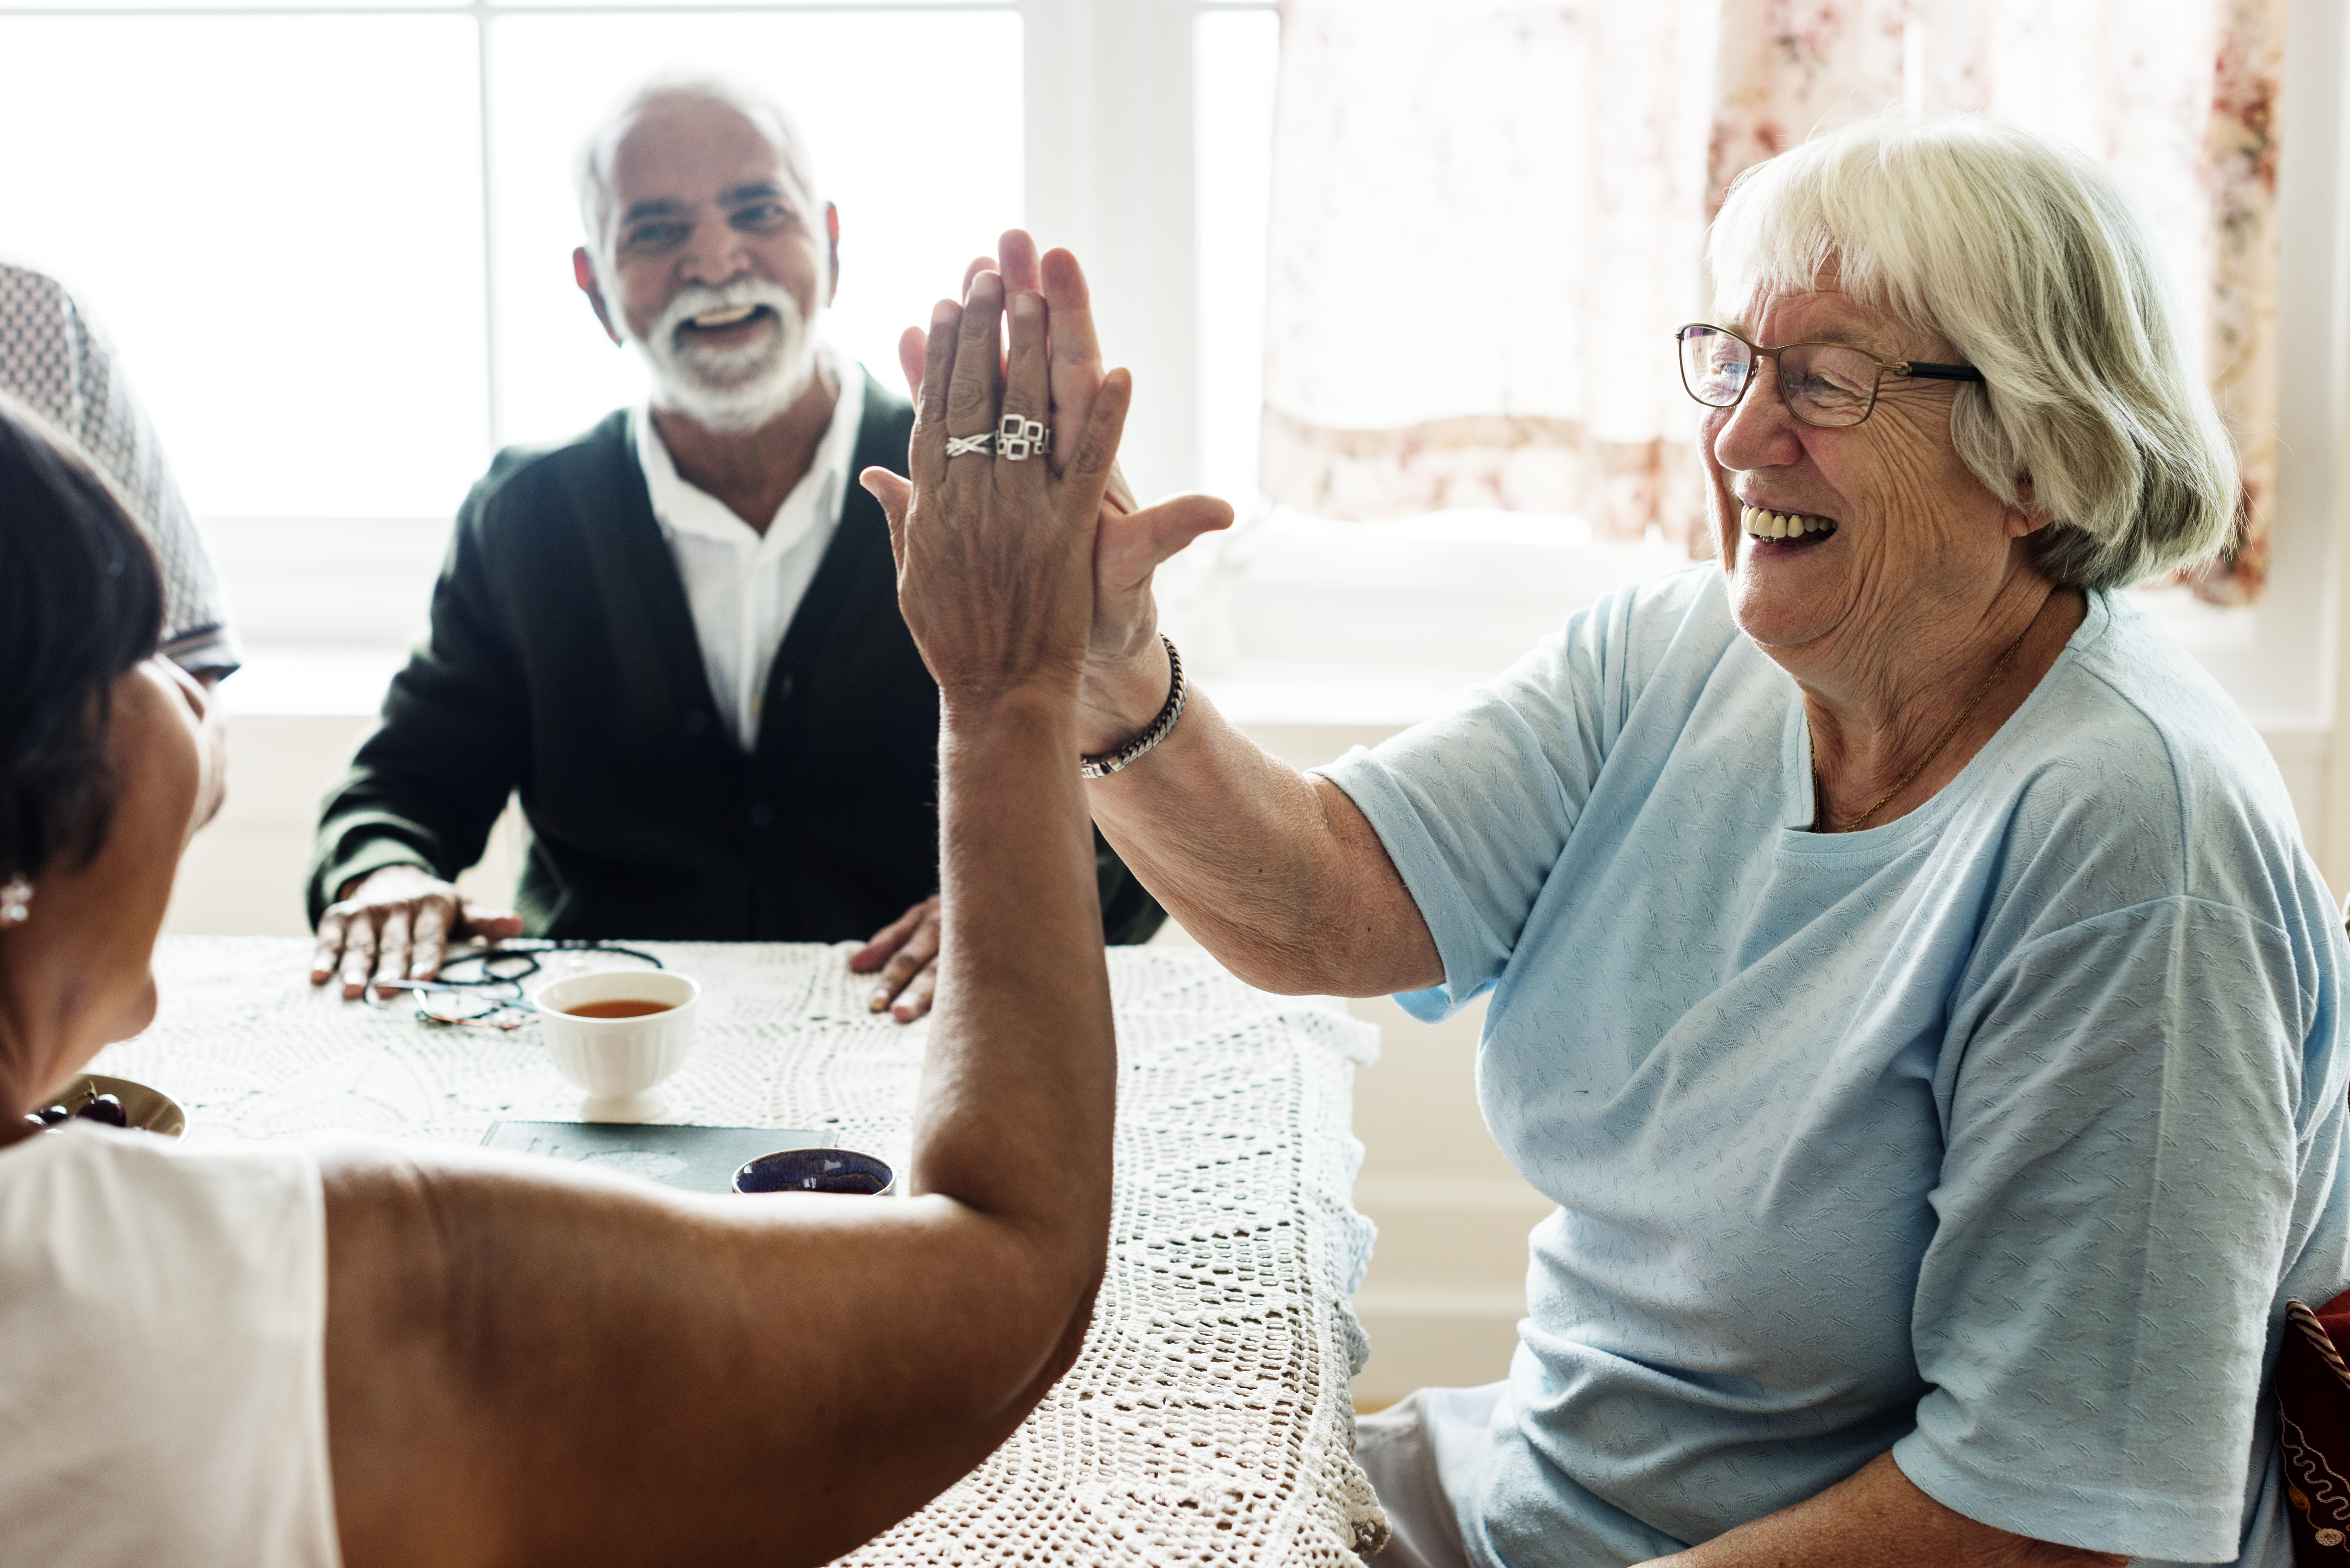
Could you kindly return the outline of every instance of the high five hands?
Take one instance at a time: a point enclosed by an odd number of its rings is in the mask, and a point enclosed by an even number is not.
[[[1037,443],[990,438],[1000,427],[1043,421],[1050,404],[1045,298],[1032,290],[1006,298],[1003,279],[990,270],[974,277],[963,305],[940,301],[926,336],[910,458],[910,482],[872,468],[860,476],[888,513],[903,618],[940,688],[942,741],[1025,713],[1066,723],[1082,677],[1093,614],[1092,549],[1128,403],[1129,382],[1122,371],[1101,381],[1083,425],[1052,444],[1066,448],[1064,471],[1056,474]],[[1009,315],[1009,356],[1002,348],[1001,325]]]
[[[1201,494],[1180,495],[1149,507],[1139,507],[1113,466],[1091,539],[1092,608],[1079,698],[1079,742],[1089,753],[1115,749],[1148,722],[1165,698],[1170,678],[1151,588],[1155,569],[1201,534],[1229,526],[1234,514],[1227,502]],[[1001,236],[998,257],[978,257],[966,271],[963,291],[976,307],[983,285],[989,290],[984,334],[961,313],[934,312],[931,333],[910,327],[899,344],[901,368],[920,410],[943,321],[982,337],[996,384],[1006,384],[1011,371],[995,343],[994,313],[1011,302],[1015,348],[1020,333],[1019,300],[1040,296],[1047,412],[1036,416],[1051,428],[1050,467],[1056,473],[1066,472],[1107,382],[1083,270],[1066,249],[1039,254],[1026,232],[1014,229]],[[877,468],[862,477],[899,526],[914,493],[908,482]]]
[[[1230,505],[1207,495],[1182,495],[1149,508],[1139,508],[1114,461],[1129,388],[1119,373],[1098,499],[1086,527],[1045,524],[1041,511],[1090,493],[1090,475],[1074,471],[1107,383],[1083,271],[1066,249],[1039,255],[1029,234],[1016,229],[1002,235],[999,258],[976,258],[963,275],[963,306],[941,301],[928,330],[910,327],[899,341],[900,364],[918,410],[910,481],[878,467],[859,476],[888,513],[899,568],[901,606],[948,702],[958,699],[949,681],[971,671],[941,667],[972,652],[968,624],[952,630],[932,619],[934,583],[909,573],[909,550],[941,552],[924,561],[960,583],[994,596],[999,612],[1041,593],[1064,607],[1080,585],[1066,573],[1089,560],[1091,575],[1077,686],[1080,750],[1113,750],[1156,711],[1170,680],[1150,586],[1156,567],[1203,533],[1230,525]],[[1000,533],[926,536],[923,524],[959,528],[947,514],[979,505],[976,480],[948,488],[949,477],[978,467],[979,452],[946,459],[945,440],[991,430],[1003,411],[1035,418],[1050,430],[1046,459],[1031,469],[995,457],[994,468],[1024,483],[993,500],[1019,496],[1036,515],[1017,538]],[[934,897],[881,932],[848,961],[858,973],[881,968],[872,1002],[907,1023],[931,1011],[941,934],[939,902]],[[928,494],[932,510],[909,536],[908,521]],[[1034,387],[1021,384],[1023,344],[1033,356]],[[997,528],[1021,529],[1017,506]],[[999,325],[1007,314],[1013,327],[1007,353]]]

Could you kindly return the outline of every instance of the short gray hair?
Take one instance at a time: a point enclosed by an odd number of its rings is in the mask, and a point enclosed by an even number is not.
[[[2117,587],[2210,558],[2230,541],[2241,492],[2232,444],[2185,350],[2178,304],[2139,220],[2111,179],[2084,154],[2048,138],[1972,116],[1918,125],[1879,116],[1815,138],[1752,169],[1734,183],[1713,226],[1709,251],[1719,306],[1733,309],[1760,288],[1807,291],[1829,276],[1855,301],[1939,335],[1987,379],[1960,387],[1951,417],[1952,441],[1968,468],[2002,502],[2016,505],[2028,481],[2034,506],[2054,520],[2039,533],[2039,565],[2061,584]]]
[[[634,89],[600,119],[582,143],[575,162],[575,188],[590,254],[603,265],[604,230],[610,201],[608,175],[608,158],[619,133],[646,110],[659,104],[678,101],[712,103],[733,109],[764,130],[809,202],[820,209],[823,203],[805,140],[789,113],[776,100],[749,85],[714,75],[667,72],[652,77]]]

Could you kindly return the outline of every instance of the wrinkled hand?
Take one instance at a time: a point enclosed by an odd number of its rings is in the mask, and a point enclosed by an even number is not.
[[[940,690],[946,714],[981,714],[1005,699],[1027,691],[1055,701],[1074,701],[1084,667],[1092,619],[1094,537],[1130,392],[1123,371],[1106,377],[1057,476],[1049,462],[983,451],[948,457],[947,440],[979,436],[995,428],[1000,413],[1041,421],[1049,410],[1045,300],[1032,291],[1012,297],[1009,358],[997,346],[1006,302],[1002,277],[984,271],[973,281],[963,306],[941,300],[932,313],[910,452],[910,482],[876,467],[859,476],[888,514],[903,617]]]
[[[1086,752],[1106,751],[1131,737],[1154,714],[1165,697],[1170,673],[1157,638],[1158,616],[1151,587],[1155,569],[1204,532],[1228,527],[1233,518],[1231,506],[1204,494],[1177,496],[1152,507],[1139,508],[1114,468],[1105,508],[1098,521],[1094,557],[1095,603],[1080,711],[1080,742]],[[1061,248],[1038,255],[1030,235],[1014,229],[1000,237],[1001,275],[1008,291],[1039,290],[1046,305],[1050,414],[1055,465],[1062,464],[1088,420],[1105,379],[1087,281],[1074,255]],[[899,344],[901,369],[919,405],[928,354],[927,335],[910,327]],[[996,258],[980,257],[966,271],[965,286],[996,265]]]
[[[861,974],[881,967],[878,983],[868,998],[868,1010],[877,1012],[889,1009],[899,1023],[910,1023],[931,1012],[937,981],[937,958],[941,941],[941,898],[935,895],[910,908],[901,917],[874,934],[866,946],[848,958],[848,968]]]
[[[494,939],[522,935],[523,922],[514,912],[470,909],[454,886],[411,864],[381,867],[344,890],[344,898],[326,909],[319,922],[310,976],[312,984],[323,984],[339,971],[344,1000],[358,999],[369,982],[435,977],[451,940],[470,935]]]

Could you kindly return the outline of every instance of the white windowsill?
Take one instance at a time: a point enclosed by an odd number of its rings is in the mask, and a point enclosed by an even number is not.
[[[1376,524],[1336,523],[1276,510],[1201,542],[1162,573],[1161,597],[1169,624],[1200,684],[1236,724],[1403,728],[1453,707],[1606,591],[1688,565],[1680,550],[1661,541],[1599,542],[1579,518],[1458,512]],[[280,716],[372,715],[421,627],[448,524],[426,519],[289,521],[208,519],[205,532],[240,597],[236,607],[249,658],[222,692],[231,713]],[[2130,596],[2191,653],[2208,661],[2250,647],[2259,629],[2258,610],[2208,606],[2183,589],[2144,589]],[[2295,753],[2319,744],[2330,727],[2303,713],[2254,708],[2250,716],[2272,743]]]
[[[409,649],[404,646],[248,644],[245,663],[219,687],[223,703],[231,715],[281,717],[348,717],[372,715],[379,711],[388,682],[407,660]]]

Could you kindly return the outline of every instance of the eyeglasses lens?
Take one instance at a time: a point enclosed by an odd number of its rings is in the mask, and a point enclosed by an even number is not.
[[[1791,411],[1803,421],[1818,426],[1848,426],[1865,421],[1873,407],[1879,370],[1873,358],[1850,348],[1817,344],[1792,346],[1773,354],[1782,389]],[[1718,328],[1694,324],[1679,332],[1680,373],[1686,389],[1696,400],[1714,408],[1730,408],[1739,401],[1755,370],[1756,353],[1741,338]]]
[[[441,992],[418,994],[418,1012],[441,1023],[490,1023],[502,1028],[513,1028],[527,1016],[515,999],[482,993]]]
[[[1817,426],[1836,427],[1856,424],[1866,419],[1873,405],[1878,373],[1876,361],[1856,350],[1829,345],[1806,345],[1789,348],[1777,356],[1783,387],[1792,411],[1802,421]]]
[[[1681,375],[1687,390],[1697,400],[1711,407],[1730,407],[1738,401],[1754,366],[1749,347],[1737,337],[1708,327],[1691,325],[1679,334]]]

